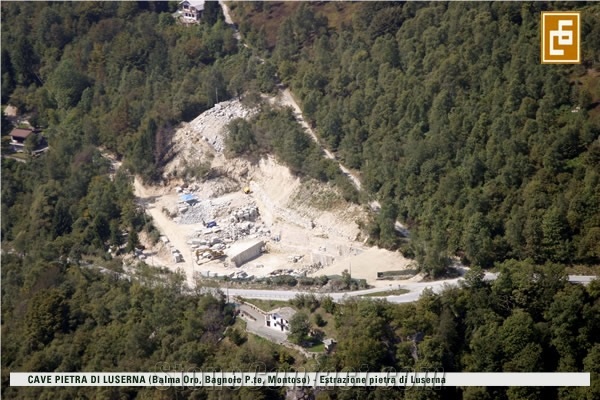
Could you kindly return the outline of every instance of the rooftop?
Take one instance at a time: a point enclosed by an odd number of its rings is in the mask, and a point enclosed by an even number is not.
[[[30,129],[14,128],[10,134],[11,138],[12,137],[25,139],[34,132]]]
[[[269,314],[276,316],[276,317],[280,317],[289,321],[291,318],[296,312],[297,311],[290,307],[283,307],[272,310]]]
[[[190,6],[195,8],[197,10],[201,11],[204,9],[205,1],[203,0],[191,0],[193,1],[188,0],[184,0],[179,2],[179,4],[181,4],[187,1],[190,5]]]

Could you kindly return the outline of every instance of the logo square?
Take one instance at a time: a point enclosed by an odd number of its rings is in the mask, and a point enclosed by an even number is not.
[[[541,12],[541,64],[577,64],[581,63],[580,47],[580,12]]]

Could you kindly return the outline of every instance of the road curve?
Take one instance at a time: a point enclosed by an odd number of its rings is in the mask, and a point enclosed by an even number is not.
[[[434,293],[439,293],[447,287],[455,286],[464,278],[456,278],[452,279],[430,282],[408,282],[400,284],[392,284],[387,287],[376,288],[350,292],[335,292],[327,293],[304,291],[270,290],[244,289],[221,287],[221,291],[231,297],[241,297],[249,299],[274,300],[288,301],[294,298],[299,294],[313,294],[316,296],[331,296],[337,302],[353,297],[399,289],[405,289],[410,291],[407,294],[376,297],[370,297],[385,299],[389,302],[394,303],[407,303],[417,301],[425,289],[431,289]],[[588,284],[593,280],[597,279],[597,276],[590,276],[568,275],[568,282],[580,284]],[[494,280],[498,277],[497,273],[489,273],[485,273],[484,280],[489,281]]]

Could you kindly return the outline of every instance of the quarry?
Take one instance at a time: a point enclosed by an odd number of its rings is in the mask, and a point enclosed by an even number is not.
[[[164,169],[163,182],[160,186],[144,185],[137,177],[134,182],[138,203],[152,219],[154,225],[161,233],[160,240],[153,245],[145,241],[145,250],[136,256],[149,264],[165,266],[173,270],[183,270],[190,283],[205,277],[258,278],[283,274],[297,276],[341,275],[344,270],[350,270],[353,278],[364,279],[375,287],[382,283],[376,280],[378,272],[409,268],[411,262],[398,253],[366,246],[367,238],[358,225],[367,221],[370,208],[346,202],[333,185],[293,176],[288,168],[269,156],[254,162],[239,158],[227,158],[224,153],[224,141],[227,123],[236,118],[249,118],[257,111],[246,107],[237,99],[215,105],[189,123],[182,123],[173,136],[173,159]]]

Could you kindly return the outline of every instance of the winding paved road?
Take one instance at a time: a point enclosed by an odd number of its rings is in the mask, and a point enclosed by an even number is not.
[[[223,292],[227,291],[230,296],[236,296],[249,299],[278,300],[286,301],[294,298],[299,294],[313,294],[317,296],[331,296],[337,302],[353,297],[399,289],[405,289],[411,292],[401,295],[397,295],[387,296],[383,293],[381,297],[375,298],[385,298],[388,302],[395,303],[405,303],[417,301],[424,290],[428,288],[439,294],[446,286],[455,286],[464,278],[455,278],[453,279],[443,280],[431,282],[408,282],[401,284],[392,284],[387,287],[376,288],[350,292],[323,293],[317,292],[277,290],[239,289],[233,288],[220,288]],[[588,276],[570,275],[568,278],[569,282],[586,285],[598,277],[594,276]],[[498,277],[497,273],[489,273],[485,273],[484,280],[489,281],[494,280]]]

